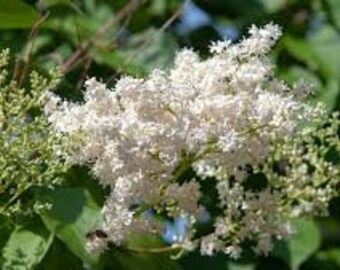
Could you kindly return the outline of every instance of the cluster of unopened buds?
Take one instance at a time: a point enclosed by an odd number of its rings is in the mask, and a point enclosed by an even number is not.
[[[176,238],[172,246],[190,250],[197,247],[205,255],[223,252],[233,257],[239,257],[242,251],[242,244],[249,239],[255,253],[266,254],[272,250],[274,240],[288,237],[291,233],[290,219],[306,215],[327,214],[327,203],[334,194],[334,187],[339,179],[339,172],[321,153],[323,141],[326,148],[339,147],[339,141],[336,136],[338,121],[335,116],[324,131],[318,131],[320,124],[327,119],[327,114],[321,105],[312,106],[302,100],[311,92],[310,86],[300,83],[290,87],[274,76],[274,67],[267,55],[281,34],[280,28],[272,23],[261,28],[251,27],[248,37],[236,44],[226,41],[213,43],[210,48],[212,55],[203,61],[193,50],[185,49],[178,53],[172,68],[168,70],[154,70],[147,78],[121,77],[113,89],[107,89],[106,85],[93,78],[86,81],[85,99],[83,103],[69,103],[51,95],[45,109],[50,121],[58,133],[69,138],[73,150],[66,155],[73,163],[89,165],[101,185],[112,190],[102,210],[103,218],[102,227],[89,237],[88,249],[101,252],[109,242],[122,246],[130,234],[138,232],[163,235],[166,222],[179,218],[186,221],[185,234]],[[307,147],[303,139],[321,133],[320,147]],[[195,229],[197,224],[202,222],[211,224],[210,233],[199,237]]]

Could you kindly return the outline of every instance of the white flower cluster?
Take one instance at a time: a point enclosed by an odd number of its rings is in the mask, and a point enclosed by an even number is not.
[[[235,257],[240,256],[242,240],[254,240],[254,251],[267,254],[271,249],[273,237],[286,237],[291,230],[282,213],[280,201],[288,194],[268,187],[257,192],[248,189],[243,185],[248,173],[246,167],[256,166],[266,160],[275,141],[291,138],[300,130],[302,121],[320,117],[325,113],[321,108],[306,105],[300,100],[311,90],[303,85],[298,85],[291,88],[274,76],[273,66],[266,55],[281,34],[280,28],[270,23],[263,28],[250,27],[249,37],[236,44],[232,44],[228,41],[213,43],[210,49],[212,57],[202,60],[193,50],[185,49],[178,53],[173,68],[169,70],[155,70],[145,79],[122,77],[112,91],[92,77],[86,83],[85,102],[80,104],[62,102],[54,98],[49,106],[50,119],[57,131],[67,136],[82,134],[83,138],[70,158],[77,163],[90,164],[94,174],[102,185],[111,187],[111,193],[103,209],[104,223],[102,228],[108,236],[108,240],[121,245],[131,231],[141,230],[154,233],[162,233],[162,224],[151,216],[174,217],[186,217],[191,225],[197,221],[204,208],[203,198],[211,194],[204,194],[201,184],[206,181],[215,181],[221,213],[215,220],[214,232],[200,239],[195,238],[194,230],[187,232],[186,244],[191,240],[193,244],[201,246],[201,253],[209,255],[221,251]]]

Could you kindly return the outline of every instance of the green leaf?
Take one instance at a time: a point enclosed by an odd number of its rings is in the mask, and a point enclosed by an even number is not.
[[[323,72],[328,75],[335,78],[340,78],[340,34],[332,27],[326,25],[320,29],[316,34],[311,37],[311,43],[315,51],[315,56],[318,56],[318,60]]]
[[[53,209],[49,213],[41,215],[43,221],[49,230],[55,233],[59,239],[61,239],[69,249],[72,252],[86,263],[92,265],[96,265],[100,257],[89,253],[85,250],[86,240],[86,234],[90,231],[96,228],[101,219],[100,208],[95,202],[87,190],[80,188],[70,188],[66,189],[58,189],[44,195],[48,197],[53,205]]]
[[[194,0],[195,4],[206,11],[212,15],[220,15],[225,17],[232,18],[234,22],[238,22],[245,26],[250,26],[248,25],[255,22],[262,17],[268,20],[268,14],[275,13],[291,4],[292,1],[280,0],[208,0],[210,1],[202,0]]]
[[[246,263],[248,264],[243,264],[231,262],[228,265],[228,270],[255,270],[255,268],[256,268],[254,264]]]
[[[340,249],[338,248],[334,248],[329,250],[319,252],[317,255],[317,258],[320,260],[331,262],[332,262],[335,264],[339,267],[340,267]]]
[[[282,8],[287,4],[287,0],[258,0],[258,1],[266,11],[268,13],[273,13],[278,11]]]
[[[301,39],[289,36],[285,37],[283,40],[286,47],[291,54],[301,61],[302,61],[312,70],[322,74],[325,79],[326,83],[324,86],[317,87],[317,99],[324,102],[329,110],[333,109],[338,105],[337,101],[340,95],[339,78],[340,80],[340,36],[332,26],[325,25],[308,39]]]
[[[11,232],[13,229],[13,227],[8,218],[4,216],[0,215],[0,250],[1,250],[7,241],[9,237]]]
[[[285,81],[292,85],[302,79],[302,80],[308,84],[312,84],[315,91],[314,94],[313,101],[320,101],[325,104],[327,109],[331,111],[336,107],[339,95],[340,95],[339,80],[333,78],[329,78],[324,86],[318,76],[309,70],[298,66],[292,66],[289,70],[279,75],[285,80]]]
[[[70,0],[44,0],[43,3],[44,7],[48,8],[49,7],[60,5],[69,5],[73,2]]]
[[[289,36],[284,37],[283,40],[287,50],[294,56],[301,61],[305,62],[310,69],[320,71],[325,77],[340,78],[340,36],[334,28],[329,25],[325,24],[322,28],[318,30],[308,39],[304,38],[300,38]]]
[[[287,242],[278,242],[273,251],[273,255],[280,258],[286,262],[293,270],[297,270],[301,264],[309,258],[319,247],[321,243],[321,236],[318,228],[314,222],[310,220],[299,219],[293,222],[293,226],[296,231]]]
[[[216,254],[212,256],[203,256],[198,252],[200,251],[195,251],[187,254],[180,259],[180,262],[183,270],[192,270],[190,269],[201,270],[219,269],[221,270],[228,269],[228,258],[226,255],[219,253],[221,254]]]
[[[125,56],[125,64],[132,64],[138,68],[142,68],[145,72],[149,72],[156,68],[164,68],[169,67],[172,63],[176,52],[178,48],[176,43],[170,34],[152,29],[151,29],[139,34],[135,34],[128,42],[122,51],[122,55]]]
[[[318,61],[315,57],[315,52],[312,46],[306,39],[298,38],[293,36],[285,35],[282,39],[284,44],[286,48],[289,52],[291,54],[299,60],[302,61],[307,64],[307,65],[310,69],[315,70],[318,68]]]
[[[300,80],[302,80],[308,84],[312,84],[315,89],[320,89],[322,86],[321,82],[318,76],[309,70],[305,68],[299,66],[293,65],[286,71],[281,74],[280,73],[280,77],[284,79],[285,81],[291,85],[292,85]]]
[[[15,28],[31,28],[38,19],[39,15],[37,11],[29,5],[22,1],[18,0],[0,0],[0,28],[4,29]]]
[[[107,66],[125,74],[127,74],[137,76],[144,76],[147,74],[143,69],[143,68],[130,62],[126,61],[126,56],[125,54],[118,51],[109,52],[107,51],[94,50],[93,53],[96,63]]]
[[[150,10],[153,14],[161,16],[165,14],[167,7],[167,0],[152,0]]]
[[[151,29],[141,33],[136,34],[129,39],[126,44],[123,44],[121,49],[113,51],[107,51],[96,49],[94,49],[92,53],[98,63],[106,65],[119,71],[125,73],[136,76],[144,76],[156,68],[165,68],[171,66],[178,47],[176,42],[170,34]]]
[[[331,17],[331,19],[338,28],[340,29],[340,1],[336,0],[326,0],[326,2],[328,5],[328,11]]]
[[[3,249],[2,257],[3,257],[3,269],[31,269],[37,266],[44,257],[50,246],[53,240],[54,235],[47,230],[41,223],[32,223],[26,226],[17,226],[10,236],[9,239]]]
[[[137,269],[158,270],[177,270],[181,269],[179,265],[178,261],[170,258],[173,253],[169,252],[163,253],[153,254],[146,252],[140,252],[124,250],[113,250],[111,257],[114,261],[115,267],[116,269],[133,270]],[[131,235],[128,240],[127,246],[134,247],[143,248],[147,250],[149,248],[156,248],[164,246],[164,243],[158,238],[149,236]]]
[[[332,111],[336,106],[339,101],[340,95],[340,89],[339,80],[337,79],[330,78],[327,82],[327,83],[324,89],[321,89],[318,95],[318,99],[327,105],[327,109],[330,111]]]
[[[55,238],[49,250],[42,261],[37,268],[37,270],[58,270],[63,269],[82,270],[84,269],[82,261],[72,253],[68,250],[68,249],[60,240]]]
[[[109,20],[114,17],[113,12],[107,6],[103,4],[97,5],[94,3],[88,6],[84,2],[84,10],[82,14],[65,12],[65,15],[61,16],[50,16],[44,25],[44,27],[55,31],[58,35],[63,37],[63,41],[60,46],[68,45],[65,43],[70,43],[74,46],[78,47],[80,43],[86,40],[90,40],[97,31],[103,27],[107,22]],[[110,27],[106,32],[102,34],[100,38],[96,39],[95,44],[91,44],[95,47],[104,47],[108,45],[108,43],[112,42],[112,38],[117,37],[117,29],[114,27]],[[89,4],[94,1],[90,1]]]

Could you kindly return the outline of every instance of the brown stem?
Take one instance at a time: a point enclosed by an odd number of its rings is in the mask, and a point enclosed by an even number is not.
[[[106,34],[108,30],[118,23],[127,16],[132,13],[143,4],[146,0],[131,0],[128,4],[121,9],[115,16],[111,18],[98,30],[92,38],[81,43],[79,47],[73,54],[66,62],[62,64],[61,70],[65,74],[71,71],[78,63],[81,58],[86,54],[89,47],[92,43],[94,43],[104,35]]]
[[[185,5],[187,5],[187,1],[185,1],[177,11],[164,23],[160,29],[161,32],[166,31],[166,29],[168,29],[171,25],[182,13],[184,9]]]
[[[21,73],[18,83],[18,87],[19,89],[22,85],[27,75],[29,68],[30,59],[34,43],[34,39],[36,36],[43,22],[48,18],[49,14],[48,12],[43,16],[39,18],[39,19],[33,26],[28,37],[27,45],[24,54],[24,66]]]
[[[157,32],[160,33],[165,32],[171,25],[182,13],[188,1],[185,1],[171,17],[166,21],[164,23],[159,29]],[[140,49],[131,54],[130,55],[125,61],[124,65],[128,64],[131,60],[135,58],[138,53],[139,53],[149,46],[153,41],[155,36],[153,35],[149,37],[151,38],[146,39],[142,45]]]
[[[12,81],[17,81],[19,76],[20,70],[20,59],[19,61],[18,57],[16,57],[15,62],[14,70],[12,78]]]
[[[77,84],[76,88],[79,89],[81,88],[86,77],[87,73],[91,66],[93,59],[90,57],[88,57],[85,63],[82,73],[79,78]]]

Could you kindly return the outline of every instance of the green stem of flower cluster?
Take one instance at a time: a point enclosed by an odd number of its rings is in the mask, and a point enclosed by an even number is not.
[[[183,248],[179,246],[169,246],[153,248],[128,246],[122,248],[127,251],[139,253],[151,253],[153,254],[166,253],[174,251],[179,251]]]
[[[25,188],[20,191],[18,191],[15,195],[11,197],[8,201],[0,210],[0,215],[15,201],[29,188],[31,187],[31,184],[28,184]]]

